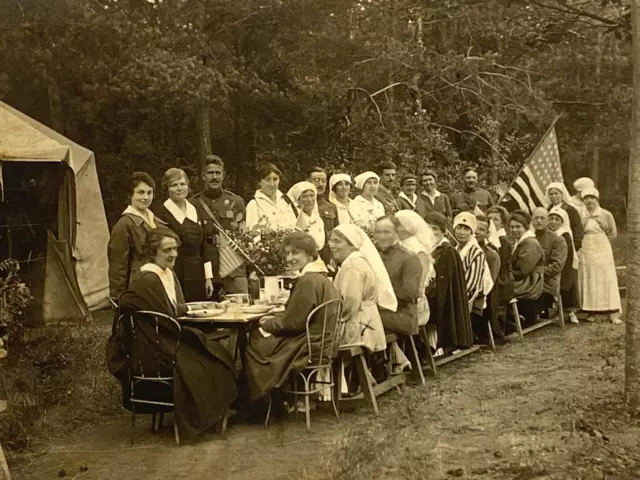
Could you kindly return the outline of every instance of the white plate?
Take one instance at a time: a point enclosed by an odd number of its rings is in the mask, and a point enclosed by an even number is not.
[[[187,305],[197,309],[203,309],[207,310],[218,309],[223,309],[222,305],[216,302],[210,301],[205,301],[201,302],[191,302],[187,303]]]
[[[240,307],[239,311],[243,313],[254,314],[264,314],[269,312],[274,308],[270,306],[259,306],[261,305],[255,306],[256,305],[252,306],[246,306]]]
[[[223,311],[218,309],[207,309],[203,310],[198,310],[189,312],[188,311],[186,315],[190,317],[199,318],[207,318],[214,317],[222,315]]]

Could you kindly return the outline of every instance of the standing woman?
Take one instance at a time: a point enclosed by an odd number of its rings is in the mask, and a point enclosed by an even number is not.
[[[549,213],[548,229],[555,234],[564,238],[568,247],[567,252],[567,257],[561,274],[560,289],[561,297],[564,310],[569,312],[569,319],[571,323],[578,324],[579,322],[575,314],[575,310],[579,305],[577,278],[577,271],[579,263],[570,221],[569,216],[566,210],[560,206],[554,206]]]
[[[298,208],[298,215],[296,228],[309,234],[315,241],[318,250],[321,251],[326,243],[326,234],[323,221],[320,216],[317,204],[317,190],[314,184],[310,182],[304,181],[296,184],[288,191],[287,195],[290,199]]]
[[[382,203],[373,197],[378,193],[380,178],[375,172],[367,171],[355,177],[356,187],[361,190],[361,194],[355,197],[351,202],[349,206],[349,212],[353,219],[353,223],[364,229],[373,229],[377,219],[385,215],[385,209]]]
[[[582,310],[589,313],[588,320],[594,321],[596,315],[606,314],[612,324],[623,324],[620,319],[621,303],[613,253],[610,241],[617,236],[617,229],[614,217],[610,212],[600,207],[598,190],[594,188],[587,188],[582,191],[582,200],[584,201],[586,214],[582,217],[585,234],[582,247],[579,253],[579,285],[581,290]]]
[[[148,231],[156,228],[156,218],[149,208],[154,197],[155,182],[147,172],[134,172],[129,181],[129,191],[131,195],[130,204],[125,210],[120,218],[113,227],[108,245],[109,275],[110,296],[117,298],[128,289],[132,281],[140,275],[140,268],[145,262],[145,257],[143,253],[143,247]]]
[[[204,263],[203,259],[204,245],[204,237],[203,228],[194,205],[187,200],[189,192],[189,180],[185,172],[178,168],[170,168],[164,173],[162,185],[169,197],[159,209],[157,214],[180,239],[180,244],[174,270],[182,288],[187,302],[203,301],[211,296],[213,292],[213,274],[211,262]]]
[[[564,225],[565,228],[570,228],[576,251],[581,250],[583,236],[584,234],[581,216],[577,209],[568,203],[570,197],[565,185],[560,182],[554,182],[549,184],[546,190],[546,194],[549,201],[549,205],[548,210],[558,207],[564,209],[567,213],[569,223]]]
[[[352,200],[349,197],[352,183],[351,176],[341,173],[339,174],[335,174],[330,177],[329,184],[330,186],[329,201],[337,207],[339,224],[342,225],[353,223],[353,220],[349,211],[349,207]]]
[[[282,173],[276,166],[270,163],[266,163],[258,166],[257,171],[260,179],[259,188],[255,193],[253,198],[248,204],[246,208],[246,225],[248,229],[262,229],[266,230],[289,229],[295,229],[297,221],[297,210],[292,203],[290,199],[279,190],[279,186]]]

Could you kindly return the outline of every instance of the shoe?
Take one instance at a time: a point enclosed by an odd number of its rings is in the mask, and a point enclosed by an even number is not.
[[[619,325],[623,324],[623,322],[620,318],[620,314],[619,313],[615,313],[609,315],[610,322],[614,325]]]
[[[576,315],[575,316],[575,312],[570,312],[568,318],[569,316],[569,319],[570,323],[575,324],[579,324],[579,321]]]

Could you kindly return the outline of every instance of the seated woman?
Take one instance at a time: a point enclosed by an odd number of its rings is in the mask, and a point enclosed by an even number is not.
[[[560,291],[564,310],[568,313],[570,323],[577,324],[580,322],[574,313],[579,306],[579,300],[577,284],[578,268],[579,263],[573,238],[573,235],[568,212],[561,206],[557,205],[552,207],[549,213],[548,227],[550,231],[564,238],[568,248],[566,261],[563,268],[560,281]]]
[[[175,421],[181,438],[187,440],[212,427],[223,418],[237,395],[235,380],[235,362],[227,350],[218,343],[207,339],[200,331],[183,325],[176,357],[173,392],[175,407]],[[178,236],[166,227],[159,227],[148,232],[142,249],[148,261],[140,269],[140,275],[120,297],[120,313],[125,314],[140,311],[152,311],[176,318],[186,313],[190,309],[185,305],[182,289],[172,269],[176,260],[179,243]],[[129,361],[127,347],[128,340],[120,328],[116,328],[108,343],[107,360],[110,372],[122,383],[125,408],[129,408]],[[142,323],[136,326],[139,338],[156,337],[155,329]],[[142,351],[141,355],[157,356],[155,351]],[[171,363],[166,361],[167,372],[171,373]]]
[[[295,282],[283,313],[275,316],[267,316],[261,319],[261,329],[271,336],[266,336],[257,328],[251,331],[244,361],[249,398],[252,403],[268,395],[275,389],[282,387],[289,378],[291,373],[300,371],[308,365],[309,359],[306,332],[306,321],[309,314],[313,309],[326,302],[339,298],[338,293],[327,276],[325,265],[318,261],[318,247],[313,237],[303,232],[293,232],[284,239],[284,249],[288,263],[292,270],[299,271],[300,275]],[[313,318],[310,323],[309,330],[313,355],[333,356],[335,352],[319,352],[322,340],[322,319]],[[329,322],[326,326],[325,335],[330,335],[334,330],[335,304],[327,317]]]
[[[334,284],[341,295],[343,302],[342,320],[345,324],[341,345],[361,345],[371,352],[386,350],[386,340],[382,322],[377,306],[395,312],[397,308],[397,302],[388,273],[374,245],[364,231],[354,224],[337,226],[332,232],[329,241],[332,258],[340,268],[334,280]]]
[[[545,262],[543,249],[538,241],[534,232],[530,230],[531,224],[531,218],[525,211],[517,210],[511,214],[509,226],[510,233],[514,243],[512,258],[512,268],[514,280],[514,296],[518,301],[519,313],[525,318],[525,326],[531,326],[537,319],[544,306],[539,300],[543,292],[544,280],[544,270]]]

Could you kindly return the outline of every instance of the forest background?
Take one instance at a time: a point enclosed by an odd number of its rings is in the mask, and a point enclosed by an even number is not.
[[[302,178],[307,167],[317,165],[358,173],[384,160],[394,160],[403,172],[418,173],[430,166],[440,174],[441,191],[449,192],[460,187],[464,167],[478,165],[484,185],[495,185],[512,179],[556,115],[562,115],[556,126],[565,181],[586,175],[596,179],[605,205],[623,225],[626,209],[631,83],[629,11],[625,1],[589,0],[0,0],[0,99],[95,151],[104,202],[111,225],[127,204],[127,175],[143,169],[159,180],[166,168],[179,166],[195,179],[206,154],[216,153],[225,160],[228,173],[227,188],[247,198],[256,186],[255,165],[266,160],[283,167],[285,187]]]

